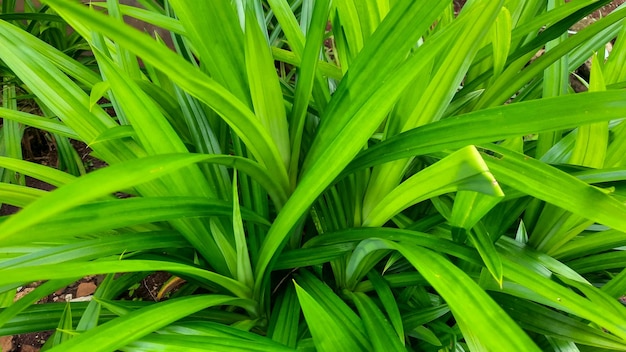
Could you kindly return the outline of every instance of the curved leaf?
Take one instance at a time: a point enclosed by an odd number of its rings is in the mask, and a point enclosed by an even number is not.
[[[537,347],[515,322],[465,273],[442,256],[426,249],[406,244],[401,244],[379,239],[370,239],[362,242],[359,246],[363,245],[375,250],[382,248],[397,250],[418,270],[441,296],[445,299],[462,331],[465,339],[472,349],[481,346],[488,350],[499,351],[509,350],[532,351],[540,351]]]
[[[371,227],[381,226],[393,216],[410,206],[426,199],[446,193],[462,190],[471,190],[498,197],[504,196],[502,192],[477,151],[473,146],[468,146],[452,154],[438,162],[412,176],[398,186],[389,193],[373,208],[369,214],[365,214],[363,225]]]
[[[84,204],[79,207],[68,210],[54,217],[19,232],[30,236],[17,236],[7,239],[3,242],[13,244],[41,240],[49,241],[55,239],[90,234],[137,225],[144,225],[156,222],[182,218],[218,216],[225,217],[232,217],[233,205],[226,201],[196,197],[137,197],[139,198],[118,199]],[[242,208],[242,219],[269,226],[269,222],[250,210]]]
[[[595,187],[591,186],[568,174],[532,158],[495,145],[489,145],[484,148],[495,155],[484,154],[486,163],[498,181],[537,198],[558,206],[582,217],[593,220],[605,225],[621,231],[626,231],[626,205]]]
[[[171,262],[144,260],[128,260],[112,261],[107,261],[66,263],[0,269],[0,286],[47,280],[73,278],[97,274],[148,271],[168,271],[190,276],[208,285],[216,284],[223,287],[239,297],[246,298],[250,296],[251,290],[237,281],[210,271],[183,264]]]
[[[214,80],[174,53],[148,36],[130,27],[115,21],[109,21],[107,17],[78,4],[60,0],[46,0],[48,4],[71,23],[76,25],[76,30],[89,37],[90,31],[79,25],[75,20],[88,21],[90,29],[100,31],[113,39],[164,73],[176,84],[215,110],[237,133],[249,149],[264,165],[277,173],[277,179],[284,189],[288,189],[287,174],[276,146],[249,108],[239,99]]]
[[[373,351],[378,351],[382,352],[389,351],[406,351],[398,336],[393,329],[388,321],[373,301],[363,293],[357,292],[350,295],[356,306],[364,322],[365,327],[372,342]]]
[[[356,340],[343,329],[342,325],[332,313],[332,311],[328,311],[322,306],[310,295],[307,292],[294,282],[299,301],[312,336],[317,350],[322,352],[329,351],[343,351],[347,352],[368,350],[365,346],[360,345],[358,340]]]
[[[471,144],[477,144],[496,141],[533,134],[533,133],[574,128],[582,124],[605,121],[626,117],[626,91],[608,91],[606,92],[586,93],[543,99],[491,108],[449,118],[407,131],[369,148],[357,156],[342,174],[347,175],[360,169],[403,158],[426,154],[452,148],[458,148]]]
[[[80,140],[80,137],[70,128],[61,122],[54,119],[39,116],[20,111],[0,107],[0,118],[18,122],[22,124],[70,138]]]
[[[115,350],[138,338],[165,326],[181,318],[209,307],[220,305],[246,305],[251,304],[244,300],[228,296],[216,295],[199,295],[170,300],[137,310],[80,334],[72,339],[50,350],[51,351],[84,351],[85,344],[89,342],[91,351],[108,351]]]

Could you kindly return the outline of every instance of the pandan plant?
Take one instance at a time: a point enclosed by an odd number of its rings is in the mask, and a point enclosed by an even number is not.
[[[19,80],[38,111],[21,112],[15,96],[5,95],[0,115],[6,123],[28,126],[84,143],[107,167],[74,174],[6,154],[0,161],[6,172],[36,178],[55,187],[51,192],[24,186],[13,177],[0,184],[0,201],[23,209],[0,221],[0,336],[55,329],[44,348],[53,351],[597,351],[626,349],[626,309],[619,300],[626,292],[626,212],[624,187],[626,156],[626,8],[621,7],[575,34],[568,30],[582,18],[611,2],[603,0],[469,0],[458,14],[450,0],[140,0],[137,7],[122,5],[115,0],[85,4],[71,0],[44,0],[50,14],[62,18],[88,44],[97,69],[6,20],[0,21],[0,60],[7,69],[5,79]],[[106,275],[90,302],[34,304],[39,300],[87,275]],[[141,280],[155,271],[172,274],[157,301],[121,299]],[[588,92],[575,93],[570,84],[571,72],[592,59]],[[164,29],[155,35],[124,23],[125,15]],[[14,302],[17,288],[38,281],[38,288]],[[15,147],[19,140],[3,139],[4,151]],[[608,56],[604,46],[614,42]]]

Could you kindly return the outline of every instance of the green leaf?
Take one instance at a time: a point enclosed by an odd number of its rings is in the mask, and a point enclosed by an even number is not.
[[[180,34],[184,33],[184,28],[178,20],[164,15],[156,11],[139,7],[119,4],[118,7],[121,14],[149,23],[161,28]],[[92,2],[89,6],[108,8],[107,4],[103,2]]]
[[[246,236],[243,225],[243,221],[241,215],[239,203],[239,195],[237,183],[237,174],[235,170],[233,177],[233,217],[232,215],[234,237],[235,241],[236,259],[237,267],[236,276],[238,280],[248,287],[253,288],[253,273],[250,261],[249,253],[246,240]]]
[[[542,94],[543,98],[556,97],[568,94],[569,80],[569,72],[568,68],[569,60],[568,56],[563,56],[544,70],[543,77],[543,81]],[[552,148],[561,138],[559,131],[551,131],[538,134],[538,139],[536,155],[538,157],[542,156]],[[545,44],[545,51],[548,52],[552,50],[569,37],[564,32],[561,36]],[[547,4],[547,12],[557,10],[565,6],[564,1],[552,1]]]
[[[455,23],[459,24],[456,35],[447,42],[449,49],[454,55],[446,55],[441,58],[441,62],[435,61],[435,71],[432,75],[428,88],[424,91],[415,105],[411,114],[406,120],[403,125],[402,131],[436,121],[440,120],[447,106],[456,93],[466,74],[474,57],[480,48],[479,43],[488,36],[490,28],[496,23],[504,1],[492,1],[488,2],[471,2],[459,15]]]
[[[294,103],[291,111],[290,122],[290,131],[291,155],[289,168],[290,180],[292,187],[295,187],[299,171],[299,166],[303,134],[307,113],[307,109],[310,103],[311,94],[314,86],[320,48],[323,44],[323,38],[331,2],[327,0],[314,2],[314,8],[309,30],[307,32],[306,44],[302,53],[302,59],[299,66],[298,78],[294,95]],[[316,102],[319,106],[322,102]]]
[[[316,138],[303,165],[303,177],[315,164],[326,163],[330,156],[355,154],[362,146],[357,143],[345,143],[348,139],[354,142],[356,135],[364,144],[381,122],[393,103],[407,85],[411,82],[410,78],[420,72],[419,67],[411,66],[408,61],[404,63],[404,67],[411,67],[411,76],[396,67],[402,61],[421,35],[432,23],[446,4],[445,0],[427,3],[417,2],[398,3],[394,6],[363,49],[336,91],[317,132]],[[413,59],[422,58],[421,62],[427,61],[427,57],[423,57],[415,53]],[[358,95],[349,94],[354,89],[360,90]],[[384,89],[377,84],[386,83]],[[411,18],[418,18],[419,22],[412,21]],[[393,72],[394,79],[387,77]],[[350,146],[350,154],[345,147]],[[344,150],[341,154],[334,150]],[[377,110],[374,116],[372,108]],[[393,81],[393,90],[390,88]]]
[[[121,126],[116,126],[112,128],[108,129],[102,133],[93,140],[91,141],[90,145],[93,146],[93,145],[101,142],[125,138],[129,138],[138,139],[137,132],[136,134],[135,130],[132,125],[119,125]]]
[[[605,162],[605,167],[623,167],[624,165],[623,151],[626,150],[626,145],[624,135],[626,132],[626,124],[623,120],[620,124],[611,129],[611,135],[612,139],[607,151]]]
[[[15,206],[20,207],[24,207],[40,199],[49,193],[49,192],[29,187],[12,184],[4,183],[0,183],[0,202],[9,204]]]
[[[364,48],[360,55],[359,64],[355,63],[351,69],[351,77],[345,77],[326,110],[322,125],[318,128],[316,138],[317,143],[312,146],[303,167],[302,177],[287,206],[279,214],[263,242],[255,268],[255,291],[259,294],[268,274],[267,269],[285,244],[290,231],[314,201],[365,143],[383,119],[395,100],[388,95],[400,96],[401,90],[397,83],[401,82],[406,86],[410,81],[406,71],[413,73],[420,71],[413,65],[405,64],[404,70],[395,70],[394,65],[403,59],[408,51],[415,43],[421,32],[429,27],[447,2],[439,0],[434,7],[432,3],[414,2],[399,2],[386,17],[368,42],[369,49]],[[386,73],[394,72],[393,79],[385,80],[385,89],[377,89],[377,82],[387,78]],[[360,92],[356,97],[349,92],[356,89]],[[436,51],[432,52],[421,50],[426,55],[435,55]],[[419,24],[412,20],[419,17]]]
[[[63,288],[75,282],[77,278],[70,278],[72,279],[60,280],[51,280],[44,283],[39,286],[32,291],[15,302],[13,302],[13,297],[11,297],[11,305],[7,307],[0,312],[0,328],[3,327],[22,312],[40,300],[51,294],[53,292],[61,288]],[[15,289],[7,292],[11,292],[15,293]],[[65,309],[62,311],[65,313]]]
[[[21,36],[21,43],[24,47],[28,47],[42,55],[53,64],[64,72],[75,78],[79,82],[84,85],[89,87],[101,81],[99,75],[85,65],[71,58],[64,52],[37,37],[27,35]],[[54,21],[62,22],[63,20],[57,15],[52,15],[41,13],[4,13],[2,16],[30,17],[35,19],[39,16],[43,16],[50,18],[49,16],[53,16]],[[20,33],[26,34],[25,31]]]
[[[237,259],[237,254],[235,249],[232,243],[232,235],[226,232],[227,231],[223,225],[216,219],[209,219],[209,226],[212,236],[215,241],[221,255],[225,260],[229,270],[230,275],[233,277],[237,277],[238,266]]]
[[[345,267],[346,286],[349,288],[353,288],[373,267],[381,258],[371,254],[380,250],[388,249],[387,248],[386,244],[380,241],[367,241],[367,240],[359,243],[350,256],[346,266]],[[387,253],[383,252],[383,256]]]
[[[5,156],[17,159],[22,159],[22,141],[24,134],[24,127],[17,122],[12,120],[3,120],[3,123],[1,133],[2,140],[1,141],[2,151]],[[16,88],[15,84],[9,82],[9,78],[3,78],[2,91],[2,107],[11,110],[17,110]],[[25,180],[24,176],[9,170],[1,170],[1,177],[4,182],[25,185]]]
[[[208,72],[215,81],[225,87],[245,105],[250,106],[250,98],[246,79],[244,45],[244,36],[233,2],[225,0],[219,0],[208,2],[193,3],[176,0],[169,3],[185,29],[185,34]],[[114,38],[117,42],[124,43],[118,38]],[[126,45],[131,50],[135,49],[131,46]],[[158,68],[158,64],[152,63]],[[177,77],[171,77],[174,81]],[[145,60],[144,56],[140,56]]]
[[[369,342],[365,334],[365,330],[362,322],[354,312],[328,285],[306,270],[300,270],[296,278],[300,285],[319,305],[323,306],[325,311],[332,313],[338,324],[341,324],[342,330],[349,335],[351,340],[358,342],[360,346],[369,346]]]
[[[378,249],[382,248],[398,250],[426,279],[445,300],[449,306],[466,340],[470,346],[483,346],[489,350],[507,350],[511,349],[529,351],[540,351],[537,347],[521,329],[467,274],[443,257],[429,250],[411,245],[391,242],[386,240],[376,239],[364,240],[362,245],[372,244],[371,249]]]
[[[72,237],[78,235],[91,234],[116,229],[181,218],[219,216],[228,218],[232,217],[232,204],[225,201],[208,199],[197,197],[155,197],[145,198],[136,197],[132,198],[103,201],[84,204],[79,207],[68,210],[50,219],[45,220],[41,223],[19,232],[23,234],[30,233],[29,237],[18,237],[4,240],[5,243],[21,243],[27,241],[48,240]],[[267,221],[248,209],[243,208],[241,212],[244,219],[269,226]]]
[[[480,258],[473,249],[437,235],[424,233],[422,232],[385,227],[378,228],[357,228],[327,233],[323,236],[318,236],[313,238],[303,245],[303,248],[316,248],[321,245],[330,245],[348,242],[358,242],[373,237],[389,240],[407,242],[417,246],[424,247],[440,252],[448,254],[476,264],[482,264]]]
[[[0,241],[7,239],[19,231],[27,228],[64,211],[79,205],[122,189],[134,186],[157,178],[171,172],[200,161],[206,157],[199,155],[172,154],[149,157],[100,169],[81,178],[72,183],[51,192],[49,194],[0,225]]]
[[[484,226],[478,226],[473,230],[469,231],[469,235],[473,243],[490,273],[499,284],[502,285],[503,279],[503,270],[500,256],[497,251],[493,240],[487,231]]]
[[[542,210],[540,215],[530,236],[529,244],[539,250],[551,255],[563,245],[569,242],[594,223],[594,221],[572,213],[561,208],[551,205],[545,205]]]
[[[357,11],[357,6],[354,1],[348,0],[350,1],[342,1],[336,4],[337,15],[341,24],[341,30],[344,35],[346,43],[346,53],[342,55],[346,58],[341,61],[349,65],[363,48],[364,36],[369,33],[362,30],[359,15]]]
[[[96,105],[90,112],[88,106],[89,98],[82,89],[63,72],[55,66],[52,61],[45,60],[43,54],[24,45],[24,43],[33,41],[32,35],[20,30],[16,27],[0,21],[0,34],[2,45],[0,56],[5,64],[28,86],[41,102],[40,104],[57,116],[84,141],[89,142],[106,129],[116,125],[112,118],[100,107]],[[106,143],[93,148],[110,163],[126,158],[134,157],[136,150],[130,150],[129,145],[121,143],[116,144]]]
[[[613,312],[617,313],[616,315],[621,318],[622,321],[626,320],[626,310],[620,301],[613,298],[603,291],[598,289],[587,282],[583,282],[566,278],[559,277],[564,283],[578,290],[591,301],[593,305],[599,308],[603,311],[607,310]]]
[[[292,51],[288,51],[280,48],[272,47],[272,51],[274,59],[278,61],[284,62],[298,67],[302,66],[302,62]],[[317,67],[322,75],[336,80],[341,80],[342,76],[341,70],[336,66],[330,63],[323,61],[317,61]]]
[[[373,351],[406,351],[404,346],[388,321],[373,301],[363,293],[358,292],[349,295],[354,302],[364,322],[365,328],[372,343]]]
[[[199,336],[177,335],[169,334],[165,335],[161,334],[151,334],[131,343],[126,346],[127,350],[155,351],[153,350],[186,351],[200,352],[209,351],[232,352],[245,352],[249,351],[260,352],[293,352],[297,350],[285,347],[270,341],[253,341],[227,336],[219,336],[219,338],[212,336]]]
[[[610,230],[585,233],[584,236],[579,236],[575,239],[564,244],[553,253],[554,258],[561,260],[567,260],[586,256],[626,245],[626,233],[612,229]]]
[[[69,302],[66,302],[65,309],[62,314],[57,329],[53,336],[50,346],[57,346],[65,342],[70,340],[73,336],[71,332],[73,328],[71,309],[71,306]]]
[[[569,161],[572,164],[584,166],[592,168],[603,168],[609,142],[609,127],[607,122],[594,123],[596,124],[585,125],[579,126],[573,151]],[[602,91],[606,90],[603,73],[602,74],[601,62],[596,52],[592,61],[591,77],[589,91]]]
[[[460,228],[467,231],[473,227],[497,204],[503,199],[503,198],[486,195],[472,191],[458,191],[455,197],[450,219],[448,220],[452,226]]]
[[[502,191],[482,160],[479,154],[473,146],[469,146],[452,154],[433,165],[412,176],[390,192],[364,217],[363,226],[375,227],[383,224],[396,214],[410,206],[419,202],[435,196],[459,190],[470,190],[497,197],[502,196]]]
[[[26,332],[35,332],[55,329],[58,321],[64,309],[64,303],[48,303],[44,304],[37,304],[29,306],[24,312],[12,319],[0,329],[0,333],[4,335],[9,335],[18,334]],[[196,320],[209,320],[224,324],[231,324],[235,322],[249,317],[242,314],[222,311],[223,310],[203,310],[189,315],[189,318]],[[78,320],[89,311],[88,307],[92,306],[92,302],[71,302],[73,319]],[[156,304],[154,302],[144,301],[117,301],[116,304],[131,311]],[[103,308],[99,314],[100,324],[119,317]],[[121,284],[125,285],[122,291],[127,288],[130,282],[135,282],[141,276],[135,276],[131,280]],[[128,277],[132,277],[134,275],[124,275],[122,281]],[[89,328],[92,328],[98,324],[94,324]],[[141,274],[142,278],[146,274]],[[117,294],[122,293],[118,290]]]
[[[47,0],[46,2],[72,24],[87,21],[91,29],[99,31],[113,39],[167,75],[172,81],[216,111],[233,129],[260,163],[276,172],[278,182],[284,190],[288,189],[287,173],[275,144],[249,108],[240,98],[246,94],[234,95],[208,76],[163,45],[159,44],[150,37],[128,26],[111,21],[105,16],[80,5],[60,0]],[[172,3],[178,11],[180,17],[191,17],[189,21],[184,21],[193,27],[193,34],[186,28],[188,35],[194,35],[199,49],[204,48],[203,54],[211,51],[205,48],[205,43],[199,39],[203,34],[196,25],[202,27],[209,26],[209,21],[197,14],[203,13],[208,16],[234,16],[234,11],[231,15],[223,7],[224,13],[211,10],[212,5],[202,2],[202,7],[194,6],[182,8],[187,2],[177,1]],[[226,60],[234,58],[240,50],[226,48],[227,53],[223,55],[216,52],[216,57]],[[230,2],[220,1],[221,5],[231,7]],[[241,38],[233,39],[233,43],[241,42]],[[223,19],[219,21],[231,25],[229,21]],[[212,74],[222,74],[220,70],[215,70]],[[244,82],[244,80],[236,79],[231,82]],[[208,54],[200,56],[208,59]],[[75,29],[81,31],[81,25]],[[238,20],[233,22],[238,27]],[[81,33],[88,37],[87,33]]]
[[[131,253],[142,250],[172,248],[184,248],[190,246],[178,233],[164,231],[166,232],[150,232],[126,233],[121,236],[110,235],[88,240],[76,241],[37,250],[32,250],[25,254],[17,257],[5,260],[0,265],[0,269],[16,268],[26,266],[46,265],[67,262],[73,262],[88,261],[93,259],[102,258],[114,255],[119,255],[121,259],[124,253]]]
[[[494,59],[493,68],[494,72],[493,76],[496,77],[500,75],[506,66],[506,61],[510,50],[511,42],[512,21],[510,12],[506,7],[502,7],[494,24],[491,30],[491,40],[493,48],[493,61]]]
[[[623,220],[626,216],[626,206],[616,199],[594,187],[587,184],[574,177],[527,156],[509,151],[503,148],[493,145],[485,146],[486,150],[490,150],[494,155],[485,154],[485,161],[498,181],[515,188],[523,192],[567,210],[582,217],[593,220],[605,225],[626,232],[626,224]],[[589,204],[595,205],[591,208]]]
[[[55,119],[47,118],[24,112],[0,107],[0,116],[1,118],[17,122],[22,124],[67,137],[79,140],[81,139],[72,129]]]
[[[503,103],[529,82],[553,63],[561,58],[583,43],[590,41],[594,37],[612,25],[619,23],[623,20],[626,15],[626,9],[623,8],[613,12],[601,20],[587,27],[576,35],[570,37],[562,42],[551,50],[540,57],[526,68],[520,71],[521,67],[517,65],[510,65],[489,89],[486,90],[477,104],[476,108],[499,105]],[[564,30],[557,30],[557,36],[562,34]],[[527,59],[523,57],[519,59],[525,63]]]
[[[344,176],[357,170],[393,160],[436,152],[446,149],[458,148],[471,144],[497,141],[513,137],[518,137],[540,132],[558,130],[577,127],[581,124],[619,119],[626,115],[626,93],[622,91],[586,93],[524,102],[486,109],[450,118],[410,130],[369,148],[354,159],[350,165],[343,172]]]
[[[622,251],[612,251],[584,257],[569,261],[567,263],[572,269],[582,274],[586,274],[604,270],[619,270],[625,267],[626,259],[626,252]]]
[[[295,348],[298,340],[298,332],[301,309],[295,289],[295,286],[288,285],[283,295],[279,296],[277,299],[273,309],[268,330],[268,335],[274,340],[287,346]]]
[[[449,308],[446,304],[442,304],[442,305],[414,310],[404,315],[403,320],[406,329],[409,331],[419,327],[419,326],[430,323],[450,312]]]
[[[299,301],[317,350],[322,352],[327,351],[343,351],[347,352],[356,351],[363,351],[367,350],[366,346],[361,345],[360,341],[356,340],[349,334],[345,330],[332,311],[328,311],[322,306],[310,295],[302,288],[294,282]]]
[[[550,337],[546,337],[546,338],[550,344],[554,349],[555,352],[580,352],[580,351],[575,343],[571,341],[567,340],[563,340]]]
[[[604,285],[601,289],[609,295],[614,298],[620,298],[626,294],[626,268],[619,273],[619,274],[615,276]]]
[[[613,350],[620,350],[626,348],[626,342],[580,321],[546,307],[521,299],[502,294],[493,294],[496,301],[503,306],[504,310],[513,318],[525,329],[541,334],[574,342],[578,344]]]
[[[98,102],[105,94],[110,88],[110,85],[108,81],[104,81],[96,84],[93,87],[90,94],[89,105],[90,111]]]
[[[622,307],[616,311],[609,311],[603,310],[602,314],[598,314],[597,306],[590,300],[579,295],[570,289],[565,287],[546,277],[545,273],[539,273],[532,261],[503,257],[503,262],[505,277],[522,286],[520,287],[508,286],[506,280],[503,287],[505,292],[551,306],[596,323],[623,340],[626,336],[626,308]],[[584,284],[587,290],[599,290],[588,284]]]
[[[119,67],[115,66],[111,60],[94,48],[94,53],[97,58],[103,74],[109,83],[117,103],[123,110],[127,119],[132,125],[140,143],[149,155],[188,152],[183,142],[170,124],[157,107],[156,103],[151,100],[129,76],[125,76],[119,72]],[[171,180],[170,187],[182,194],[197,195],[211,197],[215,196],[208,185],[205,179],[196,165],[191,165],[184,173],[174,172],[166,178]]]
[[[45,280],[72,278],[81,277],[96,274],[123,272],[154,271],[159,270],[188,275],[210,286],[214,283],[223,287],[239,297],[246,298],[250,296],[250,289],[233,279],[205,270],[188,265],[170,262],[147,260],[109,260],[105,261],[89,262],[83,263],[79,262],[71,263],[49,264],[36,266],[5,268],[1,270],[0,286]],[[254,304],[250,304],[247,308],[254,309]]]
[[[436,334],[432,330],[427,328],[424,326],[419,326],[410,331],[410,336],[426,342],[434,346],[443,346],[443,344]]]
[[[285,168],[289,167],[289,162],[291,151],[289,139],[289,128],[280,85],[270,50],[263,34],[260,29],[253,10],[247,6],[245,17],[245,38],[244,42],[246,70],[252,102],[256,116],[271,137],[281,155]]]
[[[136,79],[141,78],[143,74],[137,58],[133,53],[117,43],[114,43],[115,50],[111,53],[111,57],[116,60],[121,69],[130,77]],[[126,23],[119,7],[119,0],[107,0],[107,13],[110,18],[115,20],[118,23]],[[113,104],[116,105],[115,99],[113,99]],[[144,31],[148,31],[145,28],[144,26]]]
[[[324,246],[319,246],[303,249],[289,250],[282,252],[274,267],[276,269],[292,269],[307,266],[326,263],[343,255],[353,250],[356,245],[351,243],[341,243],[339,244]]]
[[[368,273],[368,277],[372,283],[388,316],[391,323],[402,343],[404,345],[405,341],[404,326],[398,305],[394,296],[389,286],[382,276],[373,270]]]
[[[498,247],[507,251],[509,253],[502,255],[510,259],[514,258],[525,262],[528,267],[531,267],[538,272],[542,272],[547,269],[560,276],[577,282],[588,284],[589,282],[579,273],[575,271],[569,266],[534,248],[506,237],[502,237],[497,243]]]
[[[92,351],[108,351],[115,350],[124,346],[128,343],[159,329],[181,318],[209,307],[221,305],[240,305],[244,300],[227,296],[217,295],[199,295],[170,300],[149,306],[132,312],[85,332],[74,338],[50,350],[51,351],[84,351],[85,346],[89,345]]]

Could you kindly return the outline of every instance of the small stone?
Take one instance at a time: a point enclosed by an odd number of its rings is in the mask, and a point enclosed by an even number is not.
[[[94,283],[90,282],[79,283],[76,294],[77,297],[82,297],[90,295],[94,293],[96,289],[96,285]]]

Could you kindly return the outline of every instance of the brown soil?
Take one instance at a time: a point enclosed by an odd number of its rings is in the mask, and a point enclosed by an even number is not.
[[[578,23],[572,27],[572,30],[578,31],[584,28],[599,19],[605,17],[622,4],[626,3],[626,0],[616,0],[605,6],[600,9],[589,16],[585,17]],[[566,0],[566,2],[570,2],[570,0]]]

